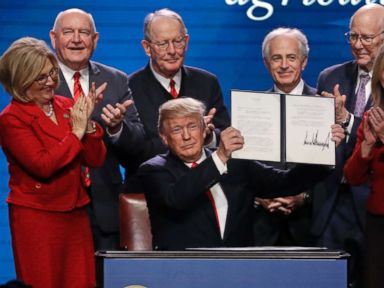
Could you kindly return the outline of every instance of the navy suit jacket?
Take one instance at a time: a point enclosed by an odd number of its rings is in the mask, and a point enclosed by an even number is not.
[[[324,229],[336,202],[338,189],[343,177],[343,168],[346,161],[352,153],[356,140],[356,131],[361,122],[361,118],[354,116],[354,122],[348,142],[343,142],[336,150],[336,166],[334,171],[327,179],[317,186],[314,194],[313,209],[314,220],[311,233],[315,236],[320,236]],[[356,99],[355,92],[358,74],[358,64],[354,61],[350,61],[344,63],[332,66],[322,71],[319,76],[317,85],[317,89],[319,94],[323,91],[333,93],[333,89],[336,84],[340,84],[340,92],[347,96],[345,105],[347,110],[351,113],[354,111]],[[369,188],[363,185],[361,186],[351,186],[350,188],[354,202],[354,207],[350,207],[351,219],[356,212],[361,226],[363,227],[365,222],[366,204]],[[366,106],[366,111],[372,104],[372,100],[369,99]]]
[[[90,190],[93,212],[95,216],[97,224],[101,230],[106,233],[113,233],[118,232],[119,222],[118,197],[119,193],[123,192],[123,178],[120,171],[120,164],[126,167],[130,160],[139,150],[137,148],[143,145],[144,137],[144,129],[138,118],[138,114],[134,105],[130,105],[123,121],[123,128],[121,134],[116,143],[112,142],[106,132],[104,136],[104,141],[107,147],[107,154],[106,159],[102,167],[90,170],[92,184]],[[97,104],[93,113],[92,118],[105,128],[104,123],[101,118],[102,108],[108,104],[115,105],[124,101],[132,98],[128,84],[129,82],[126,74],[118,70],[96,62],[90,61],[89,66],[89,84],[95,82],[97,88],[106,81],[108,84],[107,89],[103,94],[104,98],[101,102]],[[65,97],[72,98],[71,92],[60,70],[60,86],[56,89],[56,93]]]
[[[304,84],[303,91],[302,95],[316,95],[317,91],[316,89],[312,87],[305,83]],[[267,90],[267,92],[275,92],[274,87],[270,88],[272,89]]]
[[[296,210],[290,215],[284,215],[277,213],[270,213],[261,206],[258,207],[255,212],[254,229],[254,245],[259,246],[289,245],[300,246],[304,246],[308,244],[308,237],[312,210],[310,205],[306,205]],[[317,91],[316,89],[304,83],[302,95],[316,95]],[[293,165],[270,164],[274,167],[281,169],[286,169],[289,167],[293,167]],[[292,241],[289,243],[284,242],[280,243],[278,242],[279,238],[282,241]],[[267,91],[270,92],[275,92],[274,87]],[[308,193],[312,193],[309,189]],[[288,232],[288,236],[284,235]]]
[[[155,77],[148,64],[142,69],[130,75],[130,87],[132,91],[133,98],[146,132],[146,141],[143,150],[137,158],[134,166],[131,170],[135,171],[141,163],[153,157],[158,154],[166,152],[166,148],[162,142],[158,134],[157,124],[159,115],[158,110],[161,105],[167,101],[174,98],[170,94],[159,82]],[[219,137],[219,131],[229,127],[231,122],[228,112],[224,104],[222,92],[216,76],[204,70],[192,67],[182,66],[182,79],[179,96],[185,96],[194,98],[203,102],[206,106],[207,112],[212,108],[216,108],[217,111],[213,119],[213,123],[217,129],[216,133]]]
[[[206,151],[208,157],[194,169],[188,168],[179,158],[169,152],[155,157],[144,163],[139,170],[139,176],[142,181],[149,209],[153,238],[153,248],[159,250],[182,250],[189,247],[222,247],[249,246],[253,245],[253,235],[252,230],[254,197],[261,192],[268,192],[270,197],[275,197],[283,195],[293,195],[312,185],[325,176],[328,170],[323,167],[314,165],[297,165],[293,170],[287,171],[278,170],[255,161],[230,159],[227,163],[228,173],[220,175],[208,150]],[[228,210],[224,237],[222,240],[216,221],[215,212],[206,193],[212,186],[219,182],[228,201]]]

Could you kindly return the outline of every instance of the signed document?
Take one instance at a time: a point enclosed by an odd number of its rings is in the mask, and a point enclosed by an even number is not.
[[[233,90],[231,94],[231,108],[232,126],[240,130],[245,140],[244,148],[231,154],[233,158],[258,160],[262,161],[332,165],[335,165],[335,144],[331,139],[331,126],[335,121],[334,99],[326,97],[270,93]]]

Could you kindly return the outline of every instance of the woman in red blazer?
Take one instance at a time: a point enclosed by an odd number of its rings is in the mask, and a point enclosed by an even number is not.
[[[363,120],[357,132],[357,143],[351,157],[347,162],[344,168],[344,172],[348,182],[353,185],[369,184],[370,190],[367,207],[367,213],[365,233],[366,237],[366,257],[365,288],[378,287],[383,287],[384,279],[384,183],[384,46],[382,46],[374,64],[372,75],[372,95],[374,107],[365,113]]]
[[[6,90],[12,97],[11,103],[0,114],[0,134],[2,147],[8,161],[10,178],[9,183],[10,191],[7,201],[9,205],[9,218],[17,277],[35,288],[44,287],[95,287],[95,269],[92,238],[86,206],[90,201],[82,182],[80,165],[94,167],[100,166],[104,160],[106,149],[102,140],[103,132],[100,126],[90,120],[96,100],[104,89],[105,84],[96,90],[94,83],[87,98],[81,95],[75,103],[70,99],[54,95],[54,90],[58,84],[58,63],[54,55],[43,41],[27,37],[16,41],[5,51],[0,60],[0,80]]]

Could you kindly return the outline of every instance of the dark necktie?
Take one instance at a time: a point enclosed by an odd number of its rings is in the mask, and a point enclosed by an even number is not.
[[[207,193],[207,195],[210,201],[215,213],[216,221],[219,232],[220,230],[220,222],[216,206],[215,201],[210,190],[208,190]],[[198,163],[194,162],[193,161],[191,168],[196,168],[198,165]]]
[[[82,86],[81,88],[80,79],[81,75],[78,71],[76,72],[75,72],[73,76],[74,82],[74,100],[76,101],[83,93]]]
[[[366,94],[365,87],[368,82],[370,79],[370,78],[369,74],[361,74],[360,77],[360,83],[358,89],[356,93],[356,102],[355,106],[354,115],[361,118],[365,110],[366,102]]]
[[[178,93],[175,88],[175,82],[172,78],[170,81],[169,87],[170,85],[170,93],[173,98],[176,98],[178,95]]]

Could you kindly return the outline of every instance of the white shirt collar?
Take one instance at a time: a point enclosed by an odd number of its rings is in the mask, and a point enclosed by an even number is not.
[[[163,76],[156,72],[153,67],[152,62],[151,60],[150,62],[150,67],[155,77],[160,83],[167,91],[170,91],[170,79]],[[182,75],[181,69],[179,69],[179,71],[174,75],[172,79],[175,81],[175,88],[178,93],[179,93],[181,85],[181,81]]]
[[[275,85],[274,84],[274,88],[275,92],[282,94],[287,94],[298,95],[302,95],[303,93],[304,86],[304,82],[303,79],[300,79],[300,81],[296,87],[291,91],[288,93],[285,92],[281,90]]]
[[[371,79],[372,77],[373,72],[372,70],[368,73],[365,71],[359,66],[358,67],[358,79],[360,79],[360,75],[365,74],[369,74],[370,76]]]
[[[207,158],[206,153],[203,148],[202,153],[201,157],[198,160],[193,163],[195,163],[199,164]],[[183,163],[188,166],[190,168],[192,167],[192,163],[186,162]]]
[[[74,87],[74,83],[73,76],[76,71],[77,70],[73,70],[67,66],[60,62],[59,61],[59,66],[62,73],[66,82],[67,83],[72,95],[73,95],[74,91],[73,92]],[[88,65],[86,68],[82,69],[79,71],[81,75],[80,80],[81,86],[85,95],[88,95],[89,89],[89,70]]]

